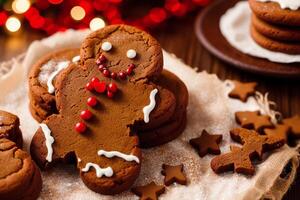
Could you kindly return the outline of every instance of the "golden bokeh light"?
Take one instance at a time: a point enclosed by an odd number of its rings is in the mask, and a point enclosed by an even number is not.
[[[86,14],[84,9],[80,6],[75,6],[71,9],[70,13],[71,17],[75,20],[79,21],[83,19],[84,18]]]
[[[93,31],[95,31],[104,27],[105,27],[105,21],[102,19],[98,17],[93,19],[90,21],[90,29]]]
[[[21,23],[19,19],[15,17],[9,17],[7,20],[5,25],[8,31],[13,32],[17,32],[21,27]]]
[[[20,14],[24,13],[30,8],[30,4],[31,5],[29,0],[14,0],[12,3],[12,9],[15,13]]]

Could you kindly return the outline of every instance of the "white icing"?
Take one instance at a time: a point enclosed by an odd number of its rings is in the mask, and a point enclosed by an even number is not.
[[[72,62],[75,63],[79,61],[80,61],[80,56],[79,55],[72,58]]]
[[[110,51],[112,48],[112,44],[109,42],[105,42],[101,45],[101,49],[104,51]]]
[[[99,150],[98,153],[99,156],[103,156],[102,155],[108,158],[117,157],[118,157],[130,162],[131,161],[136,161],[134,162],[138,163],[140,162],[138,157],[135,156],[131,154],[131,155],[126,154],[116,151],[111,151]]]
[[[127,52],[127,54],[126,54],[128,58],[132,59],[136,57],[137,54],[135,50],[131,49],[130,48]]]
[[[147,123],[149,122],[149,116],[151,112],[155,107],[156,103],[155,98],[156,93],[157,95],[158,89],[155,89],[151,91],[150,96],[150,101],[149,105],[148,105],[143,108],[144,118],[144,122]]]
[[[300,62],[300,55],[291,55],[283,53],[278,52],[274,52],[263,48],[257,44],[255,42],[252,38],[250,32],[251,15],[252,13],[250,9],[247,1],[239,1],[235,6],[230,9],[221,17],[220,22],[220,29],[222,34],[233,47],[240,51],[244,53],[255,57],[264,58],[269,60],[273,62],[284,63],[289,63]]]
[[[111,177],[113,175],[113,171],[111,167],[104,168],[98,167],[100,166],[94,163],[87,163],[85,167],[81,170],[84,172],[88,172],[91,167],[93,167],[96,171],[96,176],[99,178],[101,178],[103,175],[107,177]]]
[[[54,93],[55,89],[52,82],[53,82],[53,80],[61,70],[65,69],[69,65],[69,61],[64,60],[58,62],[51,60],[45,64],[41,67],[38,79],[40,83],[45,84],[47,84],[48,90],[48,91],[50,94]]]
[[[279,4],[282,9],[298,10],[300,7],[300,0],[258,0],[256,1],[265,2],[274,2]]]
[[[46,124],[40,124],[40,126],[43,132],[45,137],[45,141],[47,150],[47,154],[46,159],[48,162],[52,162],[52,156],[53,152],[52,145],[54,143],[54,139],[51,135],[51,131]]]

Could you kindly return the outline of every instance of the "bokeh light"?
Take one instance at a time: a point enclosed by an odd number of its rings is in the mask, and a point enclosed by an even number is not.
[[[104,27],[105,27],[105,21],[102,19],[98,17],[93,19],[90,21],[90,29],[93,31],[100,29]]]
[[[12,3],[12,9],[15,13],[20,14],[25,13],[30,7],[30,1],[28,0],[14,0]]]
[[[21,23],[19,19],[15,17],[9,17],[6,22],[6,24],[5,24],[8,31],[13,32],[17,32],[21,27]]]
[[[75,6],[71,9],[70,13],[71,17],[75,20],[79,21],[83,19],[84,18],[86,14],[84,9],[80,6]]]

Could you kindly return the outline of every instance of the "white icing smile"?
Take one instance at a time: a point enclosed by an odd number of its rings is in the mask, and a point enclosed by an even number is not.
[[[130,162],[131,161],[136,161],[134,162],[138,163],[140,162],[138,157],[137,157],[133,155],[124,154],[120,152],[116,151],[111,151],[99,150],[98,153],[99,156],[103,156],[102,155],[108,158],[117,157],[118,157]]]
[[[144,122],[147,123],[148,123],[150,119],[149,120],[149,116],[151,112],[155,107],[156,104],[155,97],[158,92],[158,89],[155,89],[151,91],[150,96],[150,101],[149,105],[148,105],[143,108],[144,118]]]
[[[54,139],[51,135],[51,131],[46,124],[40,124],[40,126],[44,134],[46,142],[47,152],[46,160],[49,162],[52,162],[52,156],[53,152],[52,145],[54,143]]]
[[[298,0],[258,0],[256,1],[265,2],[274,2],[279,4],[282,9],[298,10],[300,7],[300,1]]]
[[[135,50],[131,49],[129,49],[126,54],[128,58],[132,59],[136,57],[137,54]]]
[[[98,167],[100,166],[94,163],[87,163],[85,167],[81,170],[84,172],[88,172],[91,167],[93,167],[96,171],[96,176],[99,178],[101,178],[103,175],[107,177],[111,177],[113,175],[113,171],[111,167],[104,168]]]

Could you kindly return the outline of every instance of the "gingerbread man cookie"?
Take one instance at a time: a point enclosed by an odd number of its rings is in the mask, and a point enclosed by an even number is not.
[[[52,115],[43,122],[33,138],[31,145],[31,154],[41,167],[46,167],[59,161],[77,157],[77,165],[82,180],[91,190],[104,194],[114,194],[122,192],[130,187],[138,176],[141,163],[141,152],[138,146],[138,138],[132,130],[135,123],[142,120],[148,123],[150,114],[156,106],[156,97],[159,93],[158,86],[150,82],[149,78],[154,78],[159,75],[162,69],[162,53],[161,48],[157,41],[148,34],[138,29],[124,25],[112,25],[91,33],[85,40],[81,48],[81,58],[80,65],[72,64],[57,77],[56,84],[56,101],[59,114]]]

